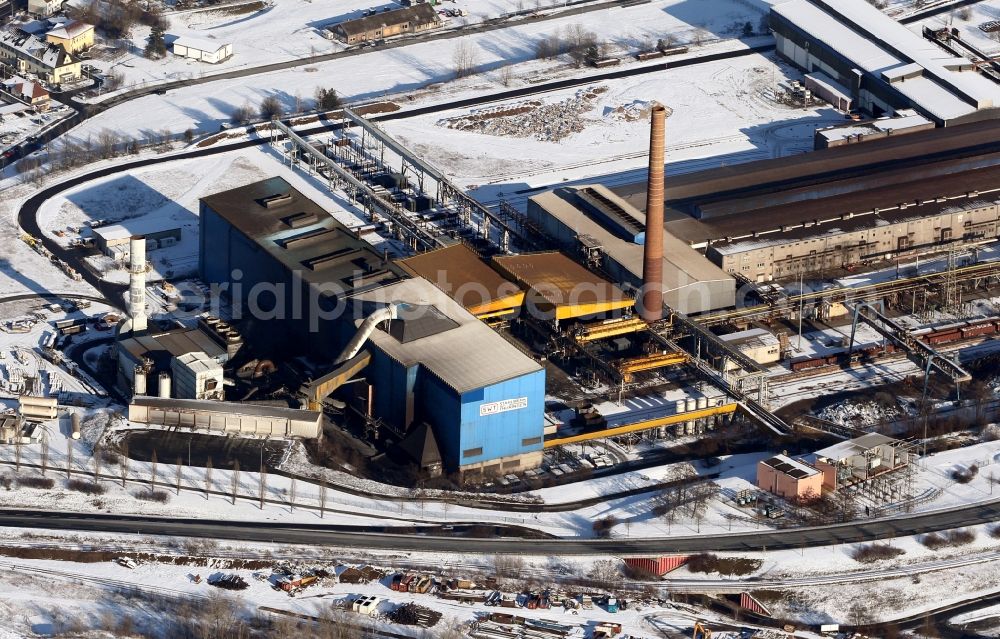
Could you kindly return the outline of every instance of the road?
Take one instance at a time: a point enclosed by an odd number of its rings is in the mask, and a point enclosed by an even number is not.
[[[958,508],[895,517],[890,519],[748,533],[706,534],[658,538],[564,539],[475,538],[414,533],[411,529],[395,533],[355,527],[171,518],[99,514],[77,514],[54,511],[0,510],[0,526],[38,529],[85,531],[119,534],[127,533],[267,542],[380,550],[450,553],[568,555],[610,554],[615,555],[688,553],[724,551],[734,552],[788,549],[864,542],[987,523],[1000,519],[999,499]]]

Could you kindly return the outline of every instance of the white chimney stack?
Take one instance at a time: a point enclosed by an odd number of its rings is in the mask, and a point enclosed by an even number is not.
[[[129,313],[131,320],[131,328],[133,333],[147,330],[147,320],[145,308],[146,262],[146,244],[144,236],[133,236],[130,241],[130,274],[129,297]]]

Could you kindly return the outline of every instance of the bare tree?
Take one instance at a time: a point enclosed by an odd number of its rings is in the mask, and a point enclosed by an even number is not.
[[[213,470],[212,458],[208,457],[205,467],[205,473],[204,477],[205,487],[205,496],[207,500],[210,494],[211,486],[212,468]]]
[[[98,134],[97,143],[99,155],[102,159],[108,159],[114,157],[119,140],[119,136],[116,132],[108,129],[104,129]]]
[[[283,108],[279,99],[275,95],[271,95],[264,98],[260,103],[259,112],[261,119],[268,120],[280,119],[283,114]]]
[[[513,80],[513,65],[507,64],[500,68],[498,75],[499,82],[505,87],[509,87]]]
[[[267,479],[266,466],[261,462],[259,474],[259,490],[260,510],[263,510],[265,502]]]
[[[19,428],[15,433],[15,457],[16,461],[15,465],[16,473],[19,474],[21,469],[22,445],[22,435]]]
[[[121,444],[121,454],[119,458],[119,462],[121,481],[122,488],[125,488],[128,471],[129,461],[127,440]]]
[[[47,472],[48,461],[49,455],[49,444],[47,435],[43,434],[41,442],[41,472],[44,477]]]
[[[249,103],[244,103],[243,105],[235,108],[231,115],[231,119],[238,124],[246,124],[253,120],[254,116],[254,110]]]
[[[99,446],[94,448],[93,459],[93,482],[96,487],[100,482],[101,452]]]
[[[466,77],[474,72],[478,63],[478,52],[474,45],[467,40],[459,38],[452,53],[453,68],[456,78]]]
[[[158,459],[155,447],[152,452],[150,464],[151,464],[150,471],[150,493],[152,494],[155,490],[156,481],[157,473]]]
[[[73,445],[71,441],[67,443],[66,470],[66,476],[68,480],[71,476],[71,470],[73,458]]]
[[[178,456],[176,462],[176,493],[178,496],[181,488],[182,474],[183,460],[181,456]]]
[[[296,492],[297,480],[293,475],[290,479],[289,496],[290,512],[294,512],[295,503],[296,497]]]
[[[326,505],[327,497],[327,484],[325,480],[322,480],[319,487],[320,511],[320,515],[321,519],[324,517]]]
[[[234,466],[232,474],[232,480],[231,484],[232,494],[232,505],[236,503],[237,496],[239,485],[240,464],[237,458],[234,462]]]

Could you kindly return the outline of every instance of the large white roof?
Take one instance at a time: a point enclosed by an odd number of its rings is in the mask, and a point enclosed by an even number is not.
[[[851,60],[858,68],[883,78],[925,110],[944,121],[983,109],[1000,106],[1000,87],[974,69],[969,60],[954,56],[881,12],[865,0],[792,0],[773,7],[773,11],[796,25],[812,37],[827,44]],[[916,73],[921,77],[904,77]]]
[[[403,342],[380,328],[373,332],[369,340],[392,358],[407,367],[420,364],[460,394],[488,386],[541,370],[541,365],[523,353],[445,293],[422,277],[417,277],[353,295],[352,300],[375,303],[376,307],[389,303],[403,304],[405,308],[417,309],[431,307],[437,311],[426,311],[427,317],[414,316],[413,322],[440,321],[445,330]]]

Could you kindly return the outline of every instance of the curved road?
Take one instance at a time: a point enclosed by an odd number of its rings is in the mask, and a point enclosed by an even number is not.
[[[570,555],[612,554],[617,555],[773,550],[864,542],[993,522],[1000,519],[999,499],[970,506],[885,519],[814,527],[741,533],[633,539],[619,538],[606,540],[577,538],[549,539],[480,538],[432,535],[407,529],[394,533],[379,529],[339,526],[236,521],[221,521],[99,514],[77,514],[52,511],[0,510],[0,526],[26,528],[195,537],[401,551]]]

